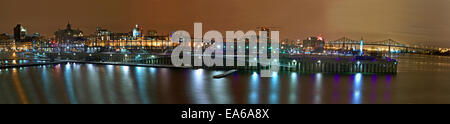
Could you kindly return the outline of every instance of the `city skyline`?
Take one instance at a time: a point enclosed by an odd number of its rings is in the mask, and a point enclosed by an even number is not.
[[[243,0],[59,0],[0,0],[0,76],[0,104],[176,104],[155,113],[176,121],[203,122],[238,121],[253,122],[279,120],[283,116],[297,120],[298,115],[285,113],[282,108],[270,106],[280,104],[450,104],[450,16],[450,0]],[[229,107],[216,107],[216,105],[233,104]],[[152,118],[163,119],[156,116]]]
[[[192,33],[194,21],[204,23],[204,30],[217,29],[222,32],[228,30],[234,31],[239,30],[256,30],[259,26],[280,27],[274,30],[280,30],[280,38],[293,40],[321,34],[328,40],[334,40],[343,36],[358,38],[362,36],[366,39],[372,41],[384,40],[390,38],[412,44],[421,44],[446,47],[450,46],[449,40],[450,27],[447,21],[450,17],[448,13],[450,2],[442,0],[428,1],[413,0],[381,1],[370,0],[362,2],[354,0],[327,1],[323,0],[311,1],[286,1],[280,2],[267,0],[257,1],[238,1],[234,0],[226,1],[212,1],[198,0],[186,2],[182,1],[141,0],[121,1],[109,1],[105,5],[103,0],[92,1],[82,0],[68,4],[64,1],[46,0],[36,1],[13,0],[15,1],[2,1],[1,10],[8,20],[0,20],[0,33],[12,34],[12,28],[19,23],[25,26],[30,33],[38,32],[45,36],[53,35],[56,30],[64,28],[68,20],[76,28],[78,28],[87,34],[92,34],[96,27],[102,27],[115,32],[129,32],[135,24],[141,25],[145,30],[157,30],[162,33],[169,33],[175,30],[186,30]],[[348,8],[355,8],[355,12]],[[20,10],[14,8],[21,7]]]

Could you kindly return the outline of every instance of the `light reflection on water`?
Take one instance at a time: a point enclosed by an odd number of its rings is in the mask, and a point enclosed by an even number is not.
[[[361,100],[362,88],[361,90],[363,82],[362,81],[362,74],[360,73],[356,73],[358,74],[354,75],[354,82],[353,87],[354,85],[353,95],[353,99],[352,103],[355,104],[361,104]]]
[[[279,76],[277,72],[273,72],[273,73],[270,84],[270,99],[269,103],[272,104],[278,104],[279,102],[279,84],[280,86]]]
[[[191,83],[193,83],[193,85],[191,85],[191,91],[195,93],[191,94],[193,95],[194,99],[193,103],[198,104],[209,104],[210,102],[208,95],[206,86],[208,82],[205,82],[206,77],[205,79],[204,75],[205,77],[204,70],[202,69],[197,69],[199,70],[194,70],[192,74],[192,79],[193,79]]]
[[[250,86],[249,103],[252,104],[258,104],[259,102],[259,86],[260,80],[259,82],[260,76],[260,75],[255,72],[254,71],[251,77]]]
[[[3,90],[2,95],[2,103],[22,103],[26,97],[32,103],[68,103],[72,104],[85,103],[127,103],[131,104],[138,103],[146,104],[155,103],[184,103],[205,104],[216,103],[220,104],[237,103],[262,104],[284,104],[311,103],[315,104],[328,103],[349,103],[358,104],[363,103],[362,99],[364,90],[364,74],[346,75],[332,75],[319,73],[315,74],[287,73],[274,73],[273,78],[261,78],[257,72],[244,72],[236,74],[231,78],[213,79],[212,76],[223,73],[223,71],[213,71],[200,69],[192,70],[136,67],[121,66],[82,64],[67,64],[51,67],[34,67],[26,68],[22,71],[18,70],[10,71],[2,70],[1,76],[5,78],[6,82],[15,82],[16,85],[4,86],[9,83],[2,82],[2,88],[14,86],[15,90]],[[41,80],[32,81],[15,78],[19,75],[27,75],[29,71],[40,74]],[[344,88],[338,84],[342,79],[346,79],[352,83]],[[341,96],[348,88],[352,88],[350,97]],[[385,95],[376,95],[375,97],[382,96],[389,97],[390,91],[383,90]],[[35,87],[30,84],[35,82],[39,83],[42,87]],[[350,102],[342,102],[342,98],[348,98]],[[45,100],[37,100],[33,97],[41,97]],[[331,102],[327,100],[329,96],[333,96]],[[8,96],[17,97],[13,99],[5,98]],[[36,96],[31,94],[43,94],[43,96]],[[391,77],[387,75],[386,80],[390,80]],[[25,90],[40,88],[39,90]],[[328,92],[330,86],[332,92]],[[388,88],[391,86],[385,86],[382,88]],[[328,81],[331,76],[332,82]],[[300,78],[302,76],[311,78]],[[40,91],[44,93],[33,93]],[[18,82],[24,85],[17,85]],[[20,93],[17,89],[22,89]],[[390,98],[383,98],[387,100]],[[373,100],[371,102],[377,102]]]
[[[147,71],[146,73],[145,68],[141,67],[136,67],[136,71],[138,86],[138,90],[141,101],[141,103],[146,104],[150,104],[150,102],[147,91],[147,85],[146,81],[149,79],[147,79],[148,75],[147,77]]]
[[[104,102],[103,96],[104,96],[102,91],[101,88],[102,87],[101,85],[103,78],[98,78],[100,77],[99,73],[100,69],[91,64],[88,64],[86,65],[88,70],[92,70],[90,71],[86,71],[89,72],[84,74],[87,74],[87,78],[89,79],[91,79],[86,82],[88,86],[87,88],[88,90],[88,94],[91,94],[89,98],[90,98],[91,101],[93,101],[93,103],[98,103],[103,104]]]
[[[322,95],[321,97],[322,93],[321,91],[322,89],[322,73],[317,73],[313,79],[315,79],[314,86],[314,92],[311,94],[314,94],[314,102],[312,103],[317,104],[323,103],[322,102]]]
[[[71,104],[77,104],[78,102],[75,94],[75,90],[73,86],[73,82],[71,81],[73,81],[72,70],[70,67],[70,64],[68,67],[67,64],[65,70],[64,75],[65,83],[68,96],[69,99]]]
[[[0,76],[2,80],[0,84],[0,103],[69,103],[73,104],[82,103],[107,103],[111,104],[122,103],[140,103],[144,104],[167,103],[185,103],[206,104],[215,103],[220,104],[237,103],[260,104],[309,104],[348,103],[353,104],[376,103],[450,103],[450,99],[447,95],[450,87],[448,73],[442,72],[400,72],[395,75],[371,74],[333,74],[323,73],[309,74],[289,72],[274,73],[273,78],[261,78],[258,72],[249,72],[243,71],[222,79],[215,79],[211,77],[225,72],[200,69],[189,70],[185,69],[153,68],[126,66],[79,64],[67,63],[62,65],[30,67],[18,69],[0,69]],[[437,67],[433,63],[430,68]],[[404,64],[399,68],[406,68]]]
[[[298,82],[296,81],[299,79],[297,79],[299,75],[295,72],[292,72],[291,75],[290,87],[289,92],[289,104],[296,104],[297,102],[297,94],[298,96],[297,91],[298,93],[297,89],[298,85],[297,87]]]
[[[51,86],[50,82],[51,82],[49,77],[48,72],[45,67],[41,69],[43,70],[42,73],[42,79],[41,77],[42,81],[43,91],[45,95],[44,97],[45,97],[47,102],[52,103],[57,103],[55,99],[54,101],[51,97],[52,96],[50,90],[51,92]]]
[[[110,65],[106,65],[106,71],[102,73],[107,73],[101,76],[103,77],[105,82],[103,82],[105,85],[103,89],[111,89],[109,90],[105,90],[107,95],[105,95],[106,97],[107,103],[118,103],[118,100],[115,92],[113,91],[116,91],[115,82],[116,80],[114,72],[115,68],[114,66]]]

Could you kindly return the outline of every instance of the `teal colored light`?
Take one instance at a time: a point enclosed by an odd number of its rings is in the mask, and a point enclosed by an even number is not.
[[[258,104],[259,102],[259,84],[260,86],[259,81],[260,83],[259,78],[260,78],[258,74],[256,72],[252,72],[254,73],[252,74],[249,88],[250,92],[248,102],[251,104]]]
[[[78,101],[76,97],[75,89],[73,85],[73,80],[71,74],[72,76],[72,72],[70,68],[70,65],[66,65],[65,72],[64,74],[66,78],[65,77],[66,90],[69,98],[70,104],[78,104]]]
[[[298,94],[297,96],[298,90],[297,92],[298,88],[297,90],[298,84],[297,86],[298,81],[297,83],[298,79],[298,74],[294,72],[292,73],[291,74],[291,78],[290,87],[289,92],[290,90],[289,97],[289,103],[292,104],[296,104],[297,102],[297,98]]]
[[[270,85],[270,90],[269,103],[272,104],[278,104],[279,102],[279,84],[280,86],[279,81],[278,72],[272,72],[272,79]]]

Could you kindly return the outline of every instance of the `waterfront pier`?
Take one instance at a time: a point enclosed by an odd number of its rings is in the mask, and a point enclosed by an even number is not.
[[[316,55],[281,55],[278,61],[280,71],[286,71],[308,73],[396,73],[398,62],[394,59],[386,57],[355,56],[338,56]],[[93,54],[85,53],[46,53],[47,57],[59,60],[63,60],[75,62],[96,63],[117,63],[137,65],[143,65],[159,67],[173,67],[170,55],[158,54],[124,54],[102,53]],[[235,65],[227,65],[224,63],[224,66],[215,66],[209,67],[203,64],[203,66],[198,66],[186,65],[181,68],[197,68],[217,70],[231,70],[235,69],[240,70],[254,70],[271,69],[271,66],[261,66],[258,58],[256,64],[247,57],[245,59],[245,66],[237,66],[237,57],[235,57]],[[193,64],[193,58],[198,56],[190,56]],[[222,62],[227,62],[224,57]]]

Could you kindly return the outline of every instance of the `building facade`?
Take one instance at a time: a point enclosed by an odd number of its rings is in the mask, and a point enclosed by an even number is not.
[[[305,40],[303,40],[303,51],[307,52],[318,53],[322,53],[324,50],[325,42],[323,37],[319,36],[317,37],[310,37]]]
[[[22,42],[21,41],[25,40],[27,34],[27,30],[20,24],[16,24],[18,25],[14,28],[14,40],[18,42]]]
[[[136,25],[134,29],[133,28],[132,33],[133,39],[137,39],[143,36],[142,34],[143,30],[141,27],[138,26],[140,25]]]
[[[71,25],[69,22],[66,27],[67,28],[63,30],[59,30],[55,32],[55,37],[56,41],[60,42],[61,43],[70,43],[70,42],[82,40],[84,35],[83,36],[83,32],[77,29],[76,30],[72,29]]]
[[[97,27],[96,32],[95,32],[97,40],[111,40],[113,36],[114,33],[105,29],[101,28],[102,27]]]

